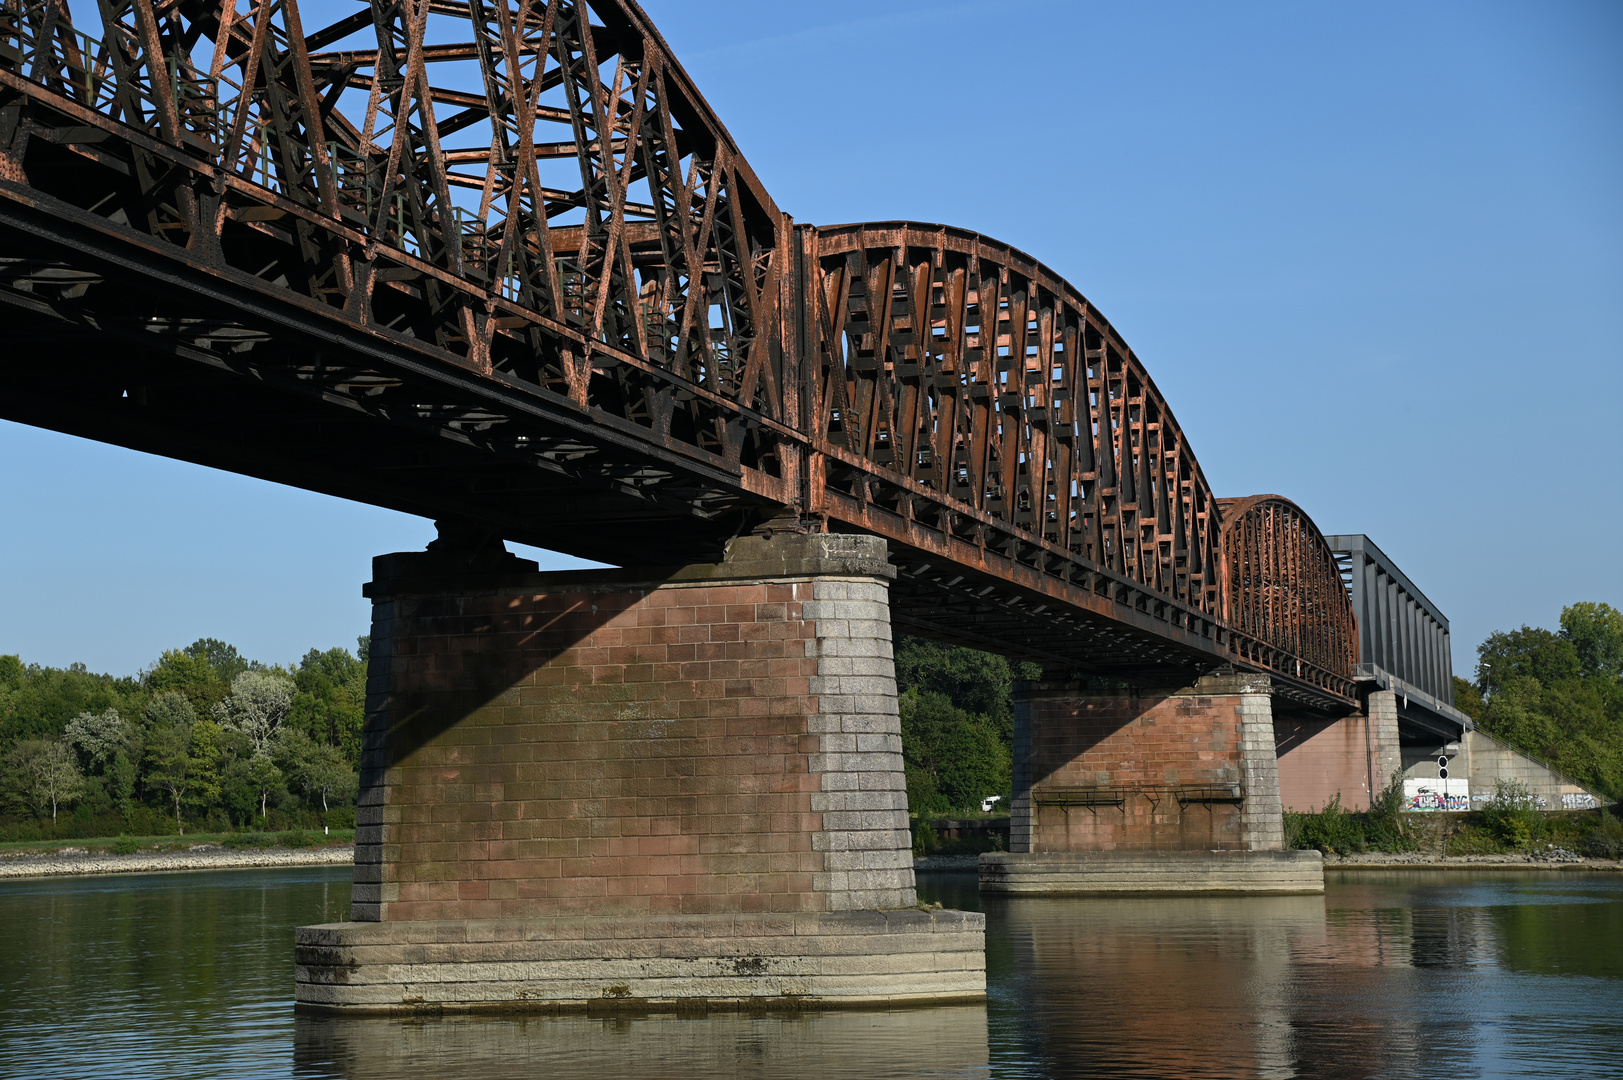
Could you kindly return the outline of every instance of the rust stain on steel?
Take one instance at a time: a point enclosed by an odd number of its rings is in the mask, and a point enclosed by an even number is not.
[[[61,406],[64,387],[14,369],[17,418],[154,449],[419,512],[475,518],[510,538],[623,559],[710,551],[747,528],[850,529],[886,536],[901,570],[900,620],[1061,665],[1128,671],[1209,669],[1227,662],[1270,672],[1307,703],[1338,709],[1352,701],[1350,635],[1311,522],[1283,499],[1223,510],[1167,404],[1135,354],[1078,291],[1032,257],[969,231],[903,222],[798,227],[778,208],[641,8],[620,0],[375,0],[325,27],[306,28],[294,0],[104,0],[98,36],[80,35],[63,0],[0,0],[0,226],[26,256],[0,255],[1,299],[39,325],[140,343],[171,384],[140,393],[151,408],[108,435],[97,397]],[[369,472],[282,464],[272,434],[252,454],[202,436],[175,450],[161,407],[206,370],[197,387],[254,384],[322,417],[353,417],[435,437]],[[664,523],[658,536],[625,536],[629,522]],[[115,301],[133,290],[145,299],[138,318]]]

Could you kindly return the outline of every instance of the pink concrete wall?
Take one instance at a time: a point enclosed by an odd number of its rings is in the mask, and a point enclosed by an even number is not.
[[[1281,798],[1284,810],[1318,811],[1339,794],[1342,808],[1367,811],[1370,805],[1370,744],[1367,739],[1368,718],[1359,713],[1342,719],[1275,717],[1274,726]]]

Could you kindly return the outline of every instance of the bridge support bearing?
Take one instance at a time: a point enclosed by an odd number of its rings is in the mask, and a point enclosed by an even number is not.
[[[1316,812],[1338,796],[1344,810],[1366,811],[1394,777],[1403,772],[1402,749],[1399,739],[1396,693],[1377,689],[1366,693],[1363,711],[1339,718],[1287,714],[1274,717],[1274,725],[1281,798],[1284,809]]]
[[[975,999],[985,995],[983,916],[916,909],[888,612],[889,568],[883,540],[826,534],[735,539],[724,563],[667,570],[542,574],[496,545],[379,557],[370,587],[374,616],[352,921],[297,930],[297,1003],[327,1012],[511,1008],[788,1007]]]
[[[982,891],[1017,894],[1244,893],[1323,892],[1322,861],[1317,852],[1285,852],[1268,676],[1248,675],[1205,676],[1190,688],[1099,693],[1074,682],[1021,683],[1015,693],[1014,784],[1009,852],[984,854],[980,862]]]

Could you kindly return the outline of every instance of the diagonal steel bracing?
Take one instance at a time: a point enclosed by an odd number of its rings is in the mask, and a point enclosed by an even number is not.
[[[750,529],[861,530],[886,537],[897,562],[896,615],[905,626],[1077,670],[1164,682],[1230,664],[1268,671],[1303,702],[1335,710],[1353,701],[1337,579],[1319,572],[1323,539],[1299,511],[1264,508],[1278,527],[1231,529],[1169,407],[1134,354],[1077,290],[1028,256],[970,232],[908,223],[799,227],[779,210],[642,10],[623,0],[367,0],[326,26],[306,27],[296,0],[99,0],[100,26],[81,34],[62,0],[0,0],[0,299],[9,317],[0,377],[0,415],[436,517],[464,517],[508,538],[627,564],[714,558],[728,539]]]

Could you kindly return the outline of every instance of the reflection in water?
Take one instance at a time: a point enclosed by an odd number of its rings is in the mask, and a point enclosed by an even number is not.
[[[473,1017],[405,1021],[379,1017],[297,1017],[294,1036],[295,1074],[305,1077],[365,1077],[399,1074],[406,1061],[432,1062],[432,1074],[494,1080],[601,1076],[713,1080],[718,1077],[785,1077],[828,1078],[900,1077],[983,1078],[989,1076],[986,1012],[982,1005],[877,1012],[835,1011],[802,1015],[719,1015],[597,1018],[575,1016]]]
[[[985,1006],[773,1015],[595,1017],[295,1018],[291,1010],[292,926],[341,918],[348,899],[347,868],[0,882],[6,948],[0,951],[0,1076],[230,1076],[428,1080],[434,1077],[975,1077],[1468,1077],[1618,1075],[1617,1047],[1623,1044],[1623,876],[1415,872],[1334,873],[1323,898],[999,899],[987,901],[990,998]],[[922,896],[957,907],[981,907],[973,873],[921,877]]]

